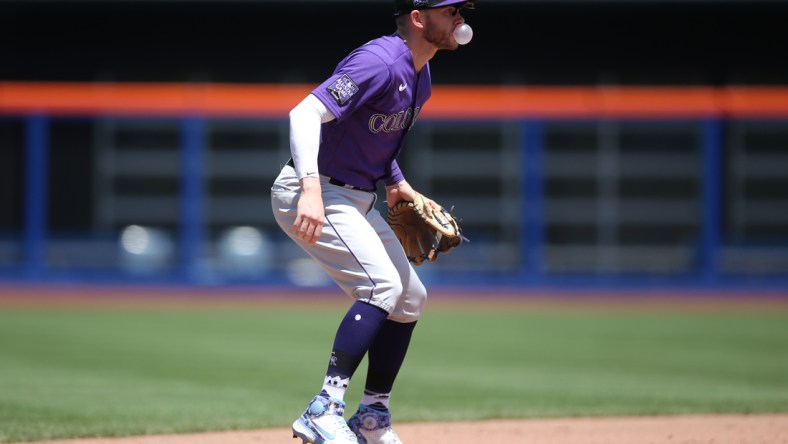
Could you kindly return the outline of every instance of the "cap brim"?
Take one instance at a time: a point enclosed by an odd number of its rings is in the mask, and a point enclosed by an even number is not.
[[[452,0],[448,0],[444,1],[441,1],[431,5],[426,5],[410,9],[411,8],[399,9],[394,12],[394,17],[406,14],[413,10],[424,9],[431,9],[445,7],[455,5],[459,5],[466,9],[474,9],[475,0],[466,0],[462,1]]]
[[[466,0],[464,1],[451,0],[448,0],[444,1],[438,2],[430,6],[430,8],[437,8],[455,5],[460,5],[460,4],[473,6],[473,1]]]

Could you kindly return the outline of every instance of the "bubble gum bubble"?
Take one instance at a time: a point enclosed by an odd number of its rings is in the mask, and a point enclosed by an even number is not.
[[[470,42],[473,36],[473,31],[471,27],[467,24],[463,23],[463,24],[457,27],[454,32],[453,35],[457,43],[461,45],[464,45]]]

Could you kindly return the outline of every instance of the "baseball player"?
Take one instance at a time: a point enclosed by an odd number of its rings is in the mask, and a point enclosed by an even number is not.
[[[452,33],[465,22],[460,9],[474,7],[471,1],[394,0],[396,33],[376,38],[350,52],[336,67],[332,74],[289,112],[291,157],[272,185],[272,208],[278,225],[320,265],[353,302],[337,329],[321,390],[292,425],[293,436],[314,444],[354,443],[391,444],[402,443],[392,429],[389,408],[392,387],[406,355],[413,331],[427,299],[427,292],[391,228],[376,208],[376,182],[384,181],[388,207],[401,200],[412,201],[419,195],[408,183],[396,160],[405,138],[431,94],[430,61],[439,50],[456,50],[459,44]],[[352,376],[366,354],[369,362],[361,405],[348,421],[344,421],[344,397]]]

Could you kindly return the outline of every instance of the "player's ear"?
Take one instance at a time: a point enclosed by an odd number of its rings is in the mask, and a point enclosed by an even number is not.
[[[414,10],[409,13],[411,14],[410,15],[411,21],[414,26],[418,28],[423,28],[424,26],[422,19],[423,21],[423,14],[421,10]]]

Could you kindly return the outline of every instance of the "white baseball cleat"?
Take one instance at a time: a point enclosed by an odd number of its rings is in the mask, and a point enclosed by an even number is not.
[[[354,415],[349,419],[347,423],[349,427],[358,439],[358,444],[403,444],[391,427],[391,417],[390,412],[386,409],[376,409],[362,404]]]
[[[344,402],[321,393],[320,395],[314,397],[302,415],[293,423],[292,430],[294,438],[300,438],[304,444],[358,444],[356,437],[347,424],[343,417],[344,411]]]

